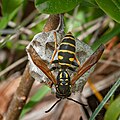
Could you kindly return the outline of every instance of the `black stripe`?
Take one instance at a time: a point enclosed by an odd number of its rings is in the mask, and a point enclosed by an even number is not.
[[[61,60],[60,59],[59,64],[62,63],[66,64],[67,65],[62,65],[65,66],[69,66],[67,64],[69,64],[71,65],[71,62],[68,60],[64,62],[65,61]]]
[[[61,41],[64,42],[65,42],[73,44],[75,47],[75,40],[67,39],[65,38]]]
[[[68,34],[67,34],[63,37],[70,37],[74,38],[75,37],[71,34],[72,35]]]
[[[74,52],[75,52],[75,47],[70,46],[69,44],[67,45],[62,44],[61,46],[60,44],[60,50],[68,50]]]

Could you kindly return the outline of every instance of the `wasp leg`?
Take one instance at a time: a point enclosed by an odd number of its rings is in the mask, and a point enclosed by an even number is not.
[[[58,67],[53,67],[49,69],[51,70],[49,71],[52,71],[56,69],[61,69]]]
[[[54,83],[51,81],[48,81],[47,84],[51,89]]]
[[[57,39],[56,32],[54,32],[54,35],[55,47],[52,57],[50,63],[53,63],[54,58],[57,52]]]
[[[76,71],[76,68],[68,67],[68,69],[74,72]]]
[[[51,89],[53,85],[53,81],[50,86]]]
[[[76,56],[74,56],[74,57],[76,61],[79,66],[80,68],[81,66],[80,65],[80,61],[78,60]]]

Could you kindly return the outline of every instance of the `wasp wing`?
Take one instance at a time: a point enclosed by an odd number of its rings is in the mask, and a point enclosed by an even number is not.
[[[76,75],[72,78],[71,83],[73,86],[77,80],[86,72],[95,64],[97,63],[101,56],[105,48],[104,45],[100,45],[96,51],[89,57],[85,63],[83,63],[83,64],[80,68],[79,67],[77,72]]]
[[[54,84],[58,83],[57,82],[55,78],[55,77],[47,66],[45,62],[41,59],[35,50],[32,46],[33,45],[30,45],[28,50],[32,59],[33,63],[47,76],[52,82]]]

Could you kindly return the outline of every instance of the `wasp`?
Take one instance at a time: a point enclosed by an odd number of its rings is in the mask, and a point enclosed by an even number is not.
[[[69,97],[71,94],[71,90],[72,86],[74,86],[76,81],[86,72],[94,65],[97,63],[101,56],[105,48],[104,45],[100,45],[94,53],[84,62],[82,66],[81,66],[79,61],[76,57],[75,52],[76,45],[75,44],[75,39],[71,32],[68,32],[63,38],[58,50],[57,49],[57,39],[56,34],[54,31],[55,49],[52,56],[50,63],[58,63],[60,67],[51,67],[53,68],[49,69],[46,63],[39,57],[40,58],[36,57],[39,55],[37,53],[31,45],[29,49],[30,50],[28,50],[33,61],[36,66],[49,78],[51,82],[48,83],[50,87],[51,85],[51,88],[54,83],[56,90],[56,96],[58,99],[58,101],[47,111],[45,112],[49,112],[57,103],[61,101],[61,100],[67,98],[65,99],[71,100],[79,104],[85,105]],[[69,69],[76,72],[76,74],[72,77],[74,78],[70,78],[70,76],[67,70],[68,69]],[[57,77],[56,79],[55,77],[51,71],[56,69],[60,69],[59,70]],[[58,51],[58,59],[56,60],[53,59]],[[75,67],[78,67],[77,72]],[[72,67],[75,66],[74,68]]]

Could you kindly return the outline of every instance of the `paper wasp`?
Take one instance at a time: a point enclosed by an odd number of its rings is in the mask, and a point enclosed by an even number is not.
[[[47,111],[45,112],[48,112],[60,101],[65,98],[69,100],[71,100],[79,104],[85,105],[68,97],[71,95],[71,87],[74,86],[75,82],[86,72],[95,64],[97,63],[101,56],[104,50],[104,45],[100,45],[98,49],[84,62],[82,66],[80,66],[80,64],[75,55],[75,40],[71,33],[69,33],[71,32],[67,33],[65,37],[63,38],[59,48],[58,51],[57,50],[57,42],[56,35],[54,32],[55,42],[55,48],[51,61],[51,63],[57,63],[61,66],[59,67],[52,67],[50,70],[46,64],[40,57],[38,59],[38,55],[37,53],[31,45],[30,46],[28,50],[33,61],[36,66],[49,78],[51,82],[47,84],[52,87],[53,83],[55,85],[56,91],[56,96],[59,100]],[[74,68],[70,66],[72,65],[78,67],[76,74],[76,76],[75,74],[71,80],[69,73],[67,71],[67,69],[69,69],[73,71],[77,70]],[[56,69],[60,69],[59,70],[57,77],[56,79],[55,77],[51,71]],[[56,53],[57,52],[58,52],[58,60],[53,60]]]

